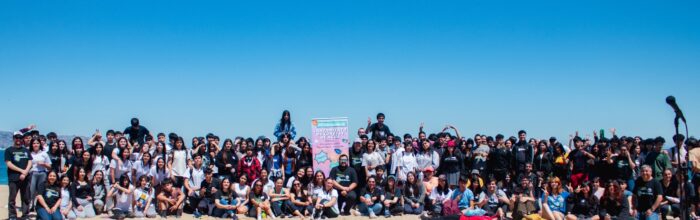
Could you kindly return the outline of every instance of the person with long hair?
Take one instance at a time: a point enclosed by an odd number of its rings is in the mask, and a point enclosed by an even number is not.
[[[285,187],[291,189],[293,185],[292,185],[295,180],[300,180],[300,182],[303,178],[304,180],[306,168],[304,167],[297,169],[296,175],[293,176],[289,178],[286,182]]]
[[[58,143],[58,141],[54,141],[49,143],[49,147],[48,154],[51,161],[51,170],[57,172],[55,173],[60,174],[63,166],[63,163],[65,163],[65,159],[59,150]]]
[[[535,154],[533,162],[535,174],[536,173],[541,176],[549,175],[552,171],[553,165],[553,156],[549,149],[546,141],[543,140],[538,143],[537,151]]]
[[[384,194],[381,189],[377,184],[375,176],[370,176],[367,180],[367,186],[361,189],[360,194],[358,207],[359,211],[354,213],[356,215],[360,215],[369,216],[370,220],[378,217],[375,215],[380,213],[383,207],[382,201],[385,199]]]
[[[237,212],[239,214],[247,214],[248,212],[248,208],[249,200],[248,196],[250,192],[250,187],[248,184],[248,176],[244,174],[241,174],[238,178],[238,182],[234,183],[233,184],[231,188],[237,195],[237,197],[242,199],[241,203],[238,207]]]
[[[290,112],[288,110],[284,110],[282,114],[282,116],[279,123],[276,124],[273,135],[279,139],[277,140],[281,140],[283,135],[287,134],[290,135],[291,139],[295,139],[296,133],[295,127],[291,120]]]
[[[139,218],[144,218],[142,217],[151,218],[155,218],[157,215],[154,202],[154,189],[150,185],[149,178],[146,176],[140,176],[135,184],[135,188],[133,192],[133,199],[135,204],[133,208],[133,216]]]
[[[275,142],[272,146],[271,152],[268,156],[267,162],[265,165],[266,170],[270,171],[270,178],[284,178],[286,172],[285,171],[286,167],[284,161],[284,154],[285,150],[283,144]]]
[[[448,185],[453,189],[458,185],[458,180],[460,176],[460,171],[464,169],[463,157],[459,151],[455,149],[456,147],[455,142],[448,142],[446,150],[442,153],[440,165],[438,168],[438,174],[445,174],[447,178]]]
[[[171,169],[172,175],[171,173],[171,178],[173,178],[173,186],[178,187],[182,187],[187,176],[187,160],[191,159],[191,155],[187,153],[186,147],[185,147],[183,138],[179,136],[175,142],[175,145],[171,153],[170,153],[172,160],[169,161],[169,166]]]
[[[314,178],[314,171],[313,167],[307,167],[305,170],[305,177],[300,180],[302,183],[302,188],[307,189],[309,184]]]
[[[313,203],[304,190],[301,181],[297,180],[294,180],[291,188],[289,191],[289,196],[288,207],[292,210],[292,214],[303,219],[307,216],[311,215],[313,208]]]
[[[307,193],[314,201],[315,203],[315,198],[319,197],[318,196],[318,193],[322,190],[325,184],[324,181],[326,178],[324,171],[319,170],[315,172],[313,180],[308,184],[307,189]]]
[[[43,147],[39,139],[34,138],[30,141],[32,164],[30,171],[30,186],[29,184],[30,197],[32,201],[32,207],[36,207],[35,203],[38,192],[38,190],[41,185],[45,185],[47,173],[51,168],[51,160],[48,155],[43,149]]]
[[[121,219],[134,216],[132,211],[134,186],[131,183],[129,175],[125,173],[119,177],[119,182],[115,182],[110,190],[107,194],[107,198],[115,198],[115,204],[113,210],[112,208],[113,217],[117,219]]]
[[[236,170],[239,159],[236,153],[234,152],[233,147],[234,145],[232,139],[225,139],[223,145],[223,149],[219,151],[217,155],[215,160],[215,164],[218,170],[218,176],[220,180],[225,179],[231,179],[235,178]]]
[[[323,217],[330,218],[336,218],[340,213],[337,203],[338,193],[336,189],[334,189],[334,182],[331,178],[324,179],[324,185],[322,189],[316,193],[313,217],[316,219]]]
[[[613,180],[608,183],[603,196],[600,201],[600,206],[599,213],[600,218],[607,220],[624,220],[632,218],[634,211],[631,207],[618,181]]]
[[[138,180],[139,177],[144,176],[148,177],[150,180],[151,176],[151,169],[153,165],[153,162],[151,154],[147,152],[143,152],[141,155],[141,159],[133,163],[132,167],[131,178],[133,180]]]
[[[250,217],[257,218],[257,220],[261,220],[263,216],[263,213],[268,216],[272,216],[274,219],[274,214],[271,208],[270,202],[270,198],[264,191],[264,185],[261,181],[257,181],[253,184],[253,188],[250,193],[248,197],[249,202],[249,211],[248,216]]]
[[[93,197],[93,205],[95,209],[95,215],[99,215],[103,213],[105,207],[105,203],[106,195],[109,189],[105,183],[105,178],[104,174],[102,170],[96,170],[91,181],[94,196]]]
[[[542,201],[540,215],[546,219],[555,220],[561,220],[565,219],[567,210],[566,204],[569,193],[565,191],[559,178],[553,176],[543,190],[542,197]]]
[[[150,171],[152,186],[157,189],[160,188],[160,184],[166,179],[170,179],[171,178],[171,174],[170,170],[167,166],[164,157],[158,157],[156,160],[155,166],[152,167]]]
[[[567,212],[566,219],[569,220],[585,219],[598,220],[599,218],[599,209],[598,211],[599,202],[598,198],[592,193],[589,181],[585,181],[581,184],[580,184],[574,192],[574,195],[568,197]]]
[[[415,151],[412,145],[405,145],[403,151],[397,151],[394,155],[397,161],[397,164],[395,172],[397,177],[400,182],[406,181],[406,177],[408,172],[421,173],[425,167],[419,167],[417,160]],[[393,171],[389,173],[394,173]]]
[[[403,196],[404,206],[404,213],[409,214],[421,214],[424,208],[425,188],[421,181],[419,180],[414,172],[408,172],[407,175],[406,181],[404,184]]]
[[[366,144],[366,151],[363,155],[362,160],[362,165],[365,169],[364,170],[365,175],[368,177],[376,174],[376,168],[380,166],[385,166],[385,159],[376,149],[376,142],[373,140],[368,140]],[[359,184],[362,185],[364,184]]]
[[[236,212],[242,204],[239,197],[237,195],[231,188],[230,180],[226,178],[221,180],[220,187],[221,190],[218,190],[214,195],[214,201],[215,207],[212,216],[218,218],[230,218],[237,219]]]
[[[61,199],[60,212],[63,218],[66,219],[76,219],[77,216],[73,210],[74,205],[72,201],[72,196],[70,188],[71,188],[71,182],[70,178],[66,175],[65,175],[61,177],[60,182],[60,193]]]
[[[119,160],[112,160],[110,166],[110,182],[114,184],[115,183],[117,183],[118,178],[125,174],[130,178],[131,178],[131,174],[133,165],[133,162],[129,159],[130,155],[130,149],[126,148],[122,150],[118,150],[120,151],[120,157],[122,161],[120,165]],[[115,151],[117,151],[116,148]]]
[[[663,176],[661,182],[664,197],[660,205],[661,219],[665,220],[667,215],[670,215],[676,217],[680,215],[681,206],[679,192],[680,186],[679,181],[675,178],[671,169],[664,169]]]
[[[37,214],[37,219],[44,220],[62,220],[63,216],[61,215],[60,208],[61,192],[60,187],[58,183],[58,176],[56,172],[52,170],[47,175],[46,182],[41,184],[38,189],[38,193],[36,197],[37,201],[37,206],[36,210]]]
[[[91,218],[95,216],[94,209],[92,203],[94,192],[92,187],[88,179],[86,169],[82,167],[77,167],[77,175],[75,176],[75,180],[72,184],[70,189],[72,193],[70,193],[74,207],[73,206],[73,211],[78,218]]]
[[[297,164],[296,164],[299,153],[301,149],[293,142],[290,135],[283,135],[280,143],[284,148],[282,160],[284,167],[283,171],[284,175],[283,177],[286,182],[291,176],[292,178],[293,173],[297,168]]]
[[[449,197],[452,191],[447,183],[446,175],[442,174],[438,178],[438,183],[431,191],[431,193],[428,198],[430,203],[429,208],[429,214],[436,216],[442,215],[443,204]]]
[[[237,167],[239,173],[246,174],[250,180],[255,180],[256,178],[257,180],[260,175],[262,167],[260,162],[254,154],[253,156],[253,151],[252,147],[247,147],[245,150],[246,154],[241,160],[240,159],[238,165],[238,169]]]
[[[305,137],[301,137],[297,142],[297,146],[301,149],[301,151],[296,161],[296,167],[300,167],[302,168],[309,167],[313,166],[313,157],[312,153],[311,146]]]
[[[105,156],[103,143],[99,142],[96,142],[92,149],[93,149],[92,160],[92,164],[89,176],[90,178],[94,178],[94,176],[97,171],[101,171],[105,180],[109,181],[109,180],[105,178],[104,174],[109,170],[110,163],[110,159],[106,156]],[[109,182],[106,184],[109,185]]]
[[[563,145],[561,143],[557,142],[553,147],[554,151],[553,152],[553,165],[552,172],[553,170],[553,175],[559,178],[560,179],[568,179],[569,175],[569,166],[568,157],[569,153],[565,150]]]

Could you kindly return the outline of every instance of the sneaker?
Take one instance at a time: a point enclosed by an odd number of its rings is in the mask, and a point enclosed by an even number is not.
[[[350,210],[350,211],[353,216],[361,216],[361,213],[358,211],[354,209]]]
[[[369,213],[369,218],[372,219],[374,219],[378,217],[372,212]]]

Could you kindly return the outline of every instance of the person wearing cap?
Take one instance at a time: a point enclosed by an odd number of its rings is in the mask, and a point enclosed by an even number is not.
[[[395,215],[403,213],[404,208],[401,203],[402,193],[401,187],[397,187],[398,183],[395,176],[390,175],[387,179],[386,184],[382,185],[384,194],[384,198],[383,205],[384,209],[383,213],[386,218],[390,218],[392,214]]]
[[[365,175],[363,164],[362,166],[363,155],[365,152],[363,148],[362,140],[361,138],[357,138],[353,141],[352,147],[349,151],[349,156],[350,166],[356,171],[358,179],[358,187],[364,187],[366,178],[366,173]]]
[[[5,150],[5,162],[7,166],[7,170],[9,190],[8,210],[9,218],[11,220],[17,218],[17,211],[15,203],[17,195],[19,191],[22,205],[21,208],[23,213],[22,217],[25,218],[29,214],[30,198],[29,185],[31,177],[28,175],[32,167],[32,162],[31,164],[32,157],[28,149],[22,146],[22,135],[15,134],[13,137],[13,147],[9,148]]]
[[[429,195],[438,184],[438,178],[434,175],[435,173],[435,169],[431,166],[429,166],[424,169],[423,170],[423,185],[425,185],[425,195]]]

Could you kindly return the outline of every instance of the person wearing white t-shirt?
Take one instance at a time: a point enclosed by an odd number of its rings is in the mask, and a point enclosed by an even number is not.
[[[141,176],[136,183],[136,187],[134,191],[134,200],[135,204],[133,210],[134,217],[141,218],[143,217],[152,218],[156,217],[157,215],[155,208],[154,199],[154,189],[149,185],[147,176]]]
[[[338,217],[340,212],[337,206],[338,192],[333,187],[333,180],[328,177],[325,181],[323,190],[320,190],[317,194],[315,200],[316,200],[314,208],[314,212],[313,216],[315,220],[322,217],[333,218]]]
[[[109,198],[115,197],[115,204],[112,210],[115,219],[122,219],[128,217],[133,217],[132,207],[133,203],[133,197],[134,187],[131,183],[127,174],[124,174],[119,177],[119,182],[113,184],[110,190],[107,195],[108,199]]]
[[[139,160],[133,163],[132,172],[133,177],[132,178],[133,180],[137,180],[142,176],[147,176],[147,177],[151,176],[152,158],[150,154],[146,152],[141,155],[141,160]]]
[[[171,174],[170,170],[166,165],[165,159],[160,157],[156,159],[156,161],[155,166],[152,167],[150,171],[150,175],[152,180],[151,179],[153,188],[158,188],[164,180],[170,178],[170,174]]]
[[[202,159],[201,155],[196,154],[198,155],[194,155],[194,165],[192,168],[188,168],[188,170],[185,174],[186,178],[185,183],[185,187],[190,206],[193,209],[200,208],[200,210],[207,210],[207,203],[200,204],[204,198],[203,195],[200,195],[201,183],[205,178],[205,174],[204,170],[202,166]]]
[[[130,150],[128,149],[124,149],[124,150],[120,152],[120,154],[122,161],[120,164],[118,160],[112,160],[110,166],[110,179],[111,183],[116,183],[116,180],[125,174],[130,178],[131,178],[131,174],[133,165],[133,163],[128,159],[130,155]]]

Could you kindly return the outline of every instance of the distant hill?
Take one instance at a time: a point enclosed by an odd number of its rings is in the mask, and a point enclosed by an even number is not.
[[[13,137],[13,132],[7,131],[0,131],[0,149],[5,149],[12,146],[13,144],[12,135]],[[65,140],[66,141],[68,145],[70,145],[70,141],[77,135],[59,135],[59,139]],[[83,140],[86,145],[87,143],[88,137],[80,136]]]

